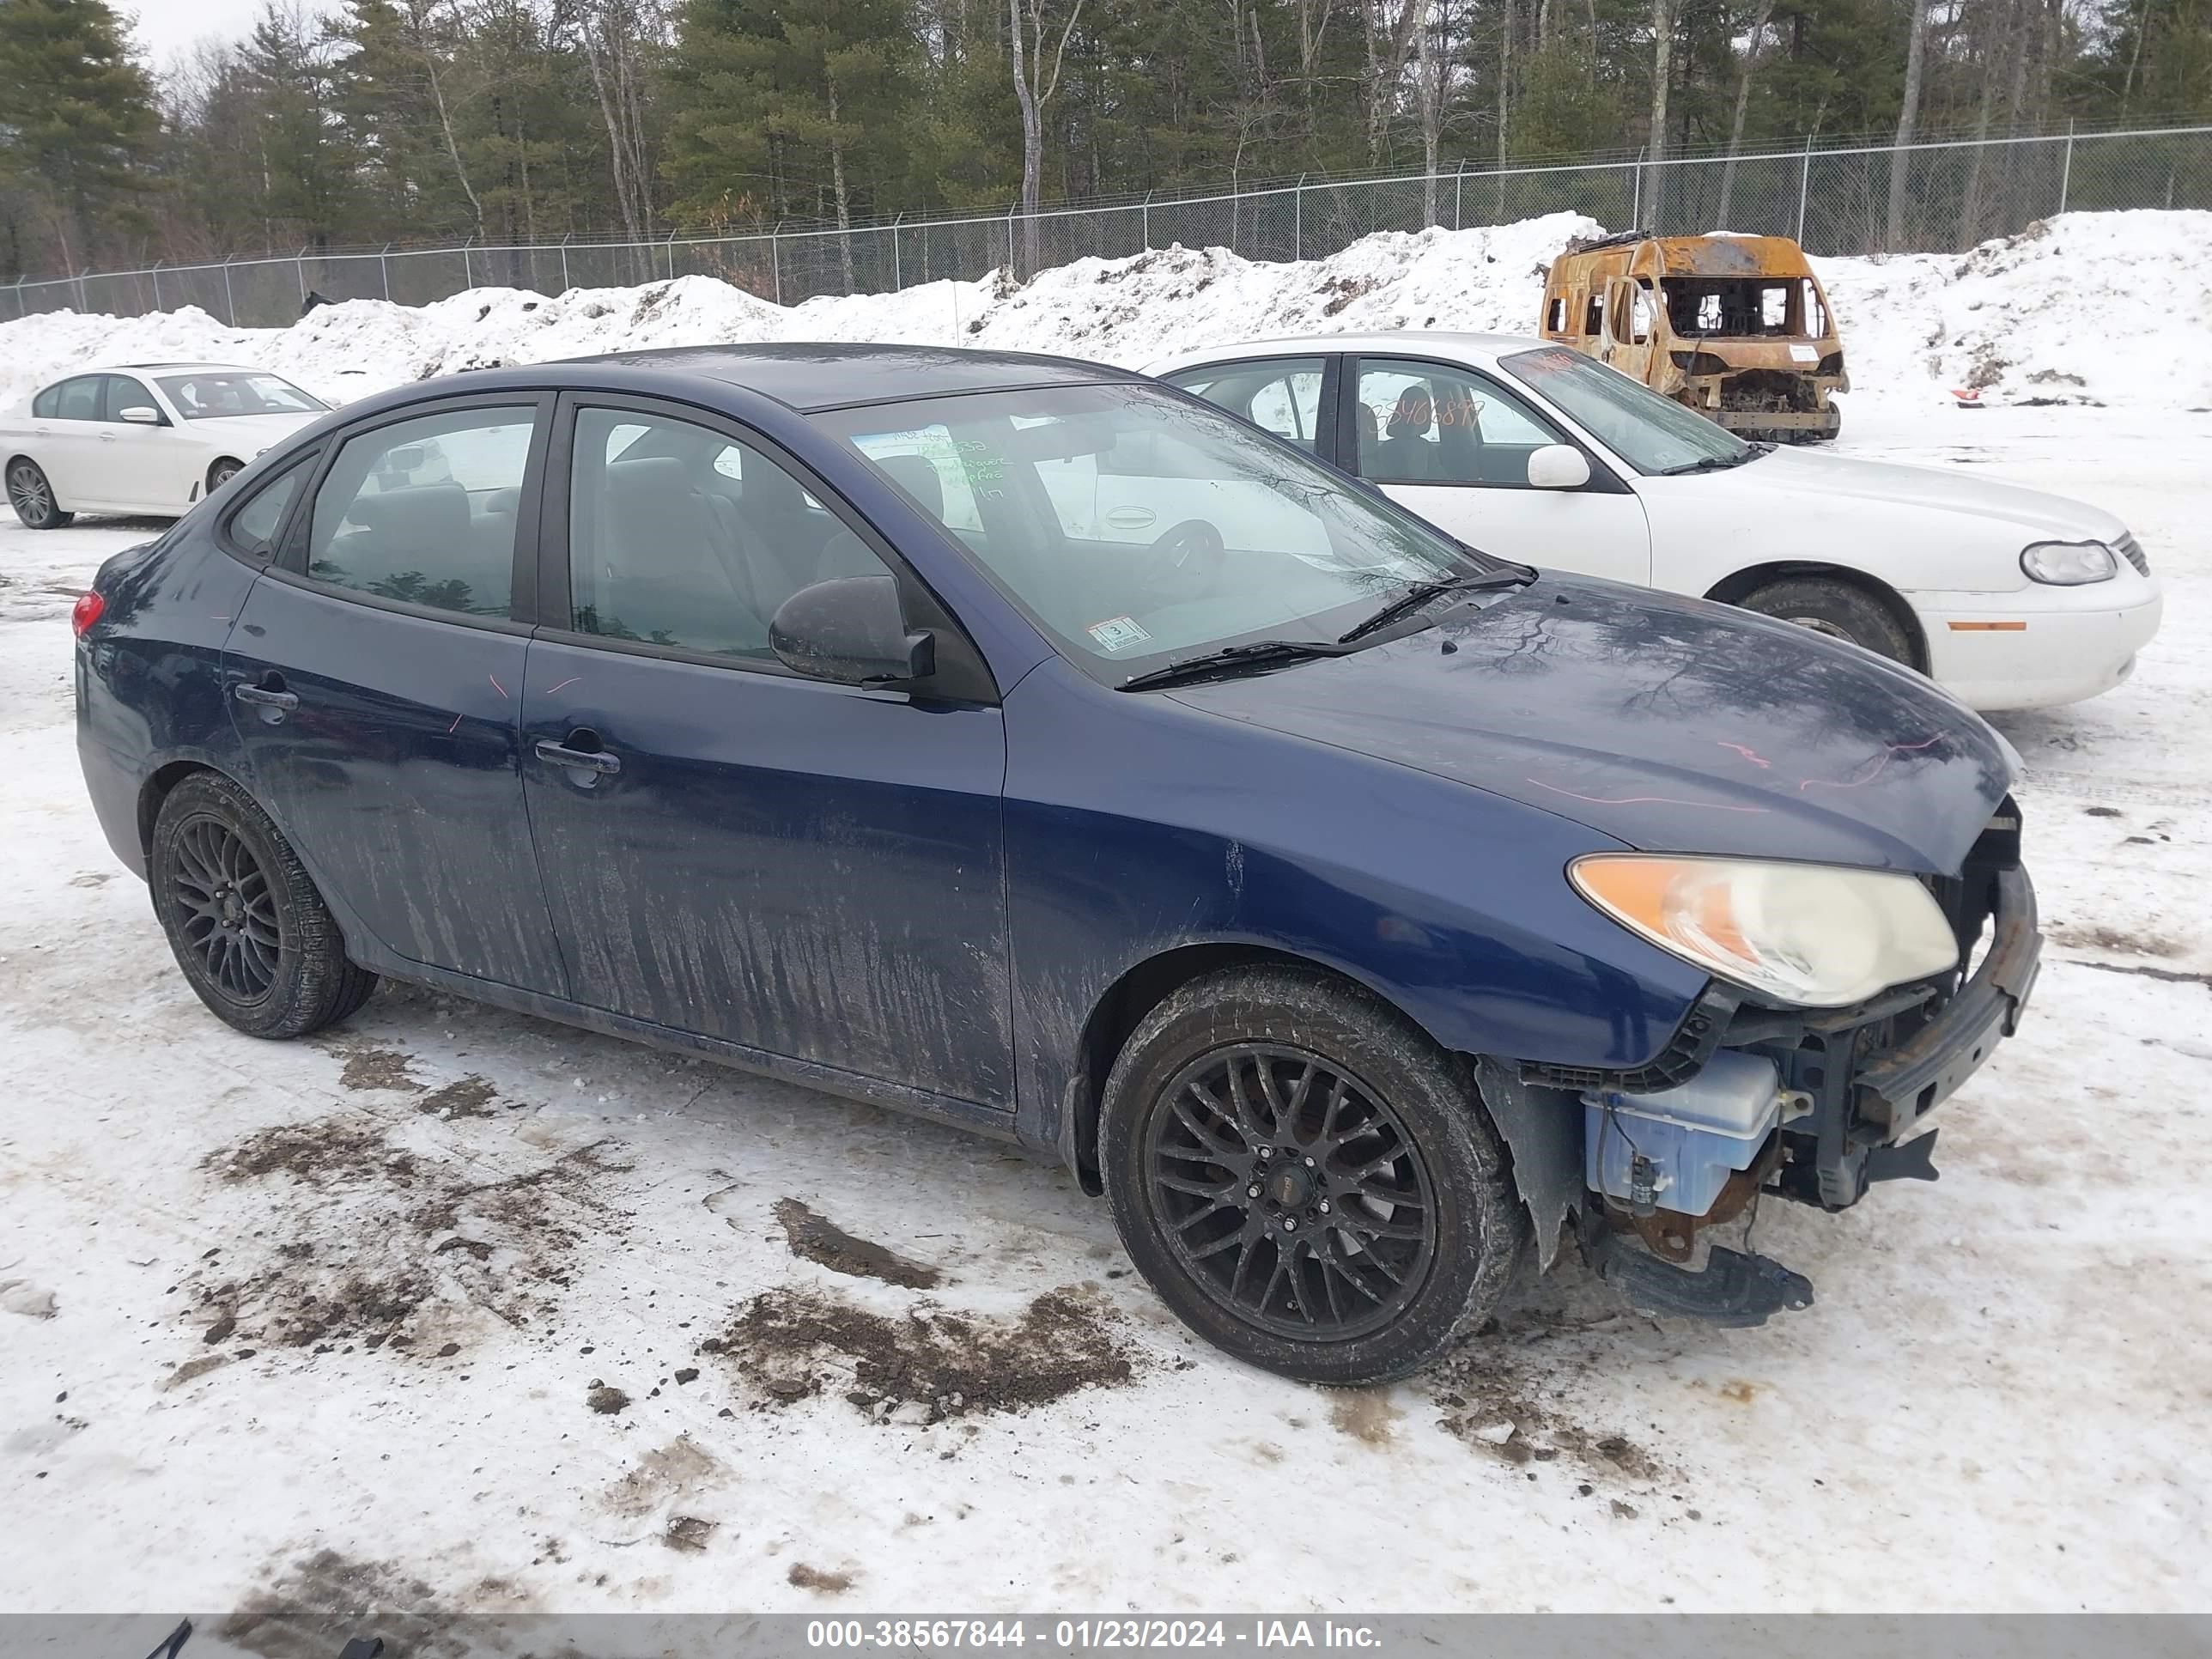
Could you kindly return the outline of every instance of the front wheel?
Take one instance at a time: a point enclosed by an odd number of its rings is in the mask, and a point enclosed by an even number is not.
[[[1168,998],[1138,1026],[1112,1069],[1103,1103],[1100,1161],[1121,1238],[1140,1273],[1185,1322],[1231,1355],[1297,1380],[1338,1385],[1376,1384],[1412,1374],[1448,1351],[1494,1308],[1513,1276],[1529,1235],[1504,1154],[1464,1070],[1400,1016],[1372,997],[1313,973],[1270,968],[1228,970],[1200,978]]]
[[[1850,583],[1824,577],[1792,577],[1772,582],[1745,596],[1737,603],[1748,611],[1806,627],[1834,638],[1843,639],[1908,667],[1918,668],[1911,638],[1893,609],[1881,599]]]
[[[245,791],[215,773],[198,773],[184,780],[163,799],[149,848],[149,884],[158,916],[185,976],[205,1005],[226,1023],[252,1036],[283,1040],[319,1030],[355,1013],[375,988],[376,976],[348,961],[340,932],[307,873],[275,825]]]
[[[50,482],[38,465],[27,458],[19,458],[8,468],[6,482],[8,497],[20,521],[31,530],[54,530],[70,524],[75,514],[59,507]]]
[[[207,478],[207,495],[211,495],[242,470],[242,463],[235,459],[225,458],[217,461],[210,467]]]

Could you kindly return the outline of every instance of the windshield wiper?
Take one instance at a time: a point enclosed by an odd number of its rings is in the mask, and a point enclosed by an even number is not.
[[[1516,570],[1474,574],[1462,574],[1419,582],[1339,637],[1339,645],[1350,645],[1396,622],[1431,600],[1447,593],[1523,586],[1534,579],[1534,572],[1516,567]]]
[[[1768,441],[1748,442],[1744,450],[1735,454],[1702,457],[1686,463],[1659,470],[1659,476],[1671,476],[1733,469],[1772,451],[1777,446]]]
[[[1349,654],[1337,646],[1321,641],[1267,640],[1235,645],[1180,659],[1122,681],[1116,690],[1131,691],[1182,682],[1230,670],[1282,665],[1311,659]]]

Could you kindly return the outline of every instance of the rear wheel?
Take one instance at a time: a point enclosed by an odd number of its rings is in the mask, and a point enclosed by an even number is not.
[[[1524,1250],[1528,1232],[1503,1151],[1463,1071],[1401,1017],[1370,996],[1312,973],[1275,969],[1231,969],[1194,981],[1153,1010],[1127,1042],[1108,1080],[1102,1129],[1102,1167],[1119,1231],[1138,1269],[1182,1319],[1216,1346],[1252,1364],[1302,1381],[1356,1386],[1403,1377],[1443,1354],[1498,1304]]]
[[[74,514],[59,508],[51,484],[41,468],[27,458],[18,458],[9,465],[5,478],[9,500],[21,524],[33,530],[52,530],[66,526],[73,520]]]
[[[1889,605],[1856,585],[1830,578],[1808,576],[1785,578],[1757,589],[1737,602],[1742,608],[1849,641],[1909,667],[1919,667],[1911,636]]]
[[[250,1035],[275,1040],[296,1036],[331,1025],[356,1012],[374,989],[376,976],[347,961],[341,933],[304,869],[272,822],[242,789],[213,773],[198,773],[180,782],[164,800],[154,830],[149,873],[152,898],[179,964],[200,999],[223,1021]]]

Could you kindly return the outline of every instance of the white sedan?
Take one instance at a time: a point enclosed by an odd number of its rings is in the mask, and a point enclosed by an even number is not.
[[[1963,474],[1747,442],[1567,347],[1510,337],[1412,331],[1268,341],[1176,356],[1146,368],[1352,471],[1455,538],[1497,556],[1728,602],[1818,629],[1920,669],[1978,710],[2061,705],[2094,696],[2124,680],[2160,621],[2161,591],[2136,538],[2113,515],[2075,501]],[[1139,536],[1111,475],[1143,465],[1099,456],[1095,500],[1079,500],[1090,481],[1068,480],[1062,511],[1095,519],[1101,534]]]
[[[33,529],[58,529],[80,511],[179,516],[268,447],[328,411],[323,401],[268,371],[247,367],[199,363],[155,363],[85,368],[39,391],[27,410],[0,416],[0,453],[9,499],[21,523]]]

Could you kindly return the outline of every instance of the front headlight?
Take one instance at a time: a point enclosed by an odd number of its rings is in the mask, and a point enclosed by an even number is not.
[[[2101,542],[2076,543],[2046,542],[2031,544],[2021,553],[2021,568],[2031,580],[2040,583],[2067,586],[2085,585],[2112,579],[2117,574],[2118,562],[2112,550]]]
[[[1948,970],[1959,961],[1957,941],[1931,893],[1913,877],[1899,873],[1733,859],[1610,854],[1583,856],[1569,867],[1577,890],[1600,909],[1651,942],[1732,982],[1790,1004],[1819,1008],[1858,1003],[1887,987]]]

